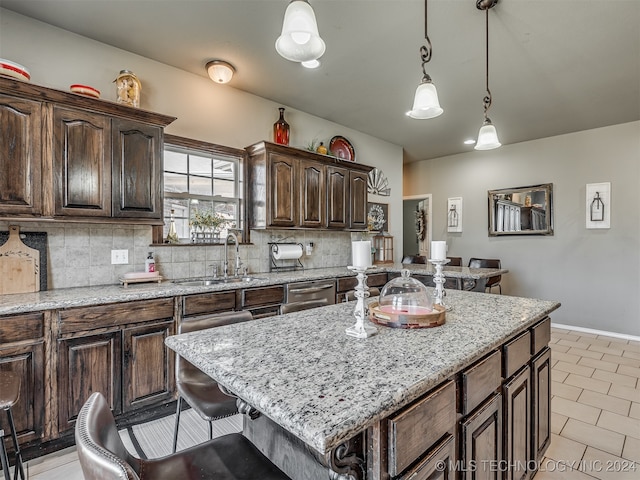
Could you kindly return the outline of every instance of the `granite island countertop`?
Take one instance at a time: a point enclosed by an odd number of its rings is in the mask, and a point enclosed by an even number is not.
[[[323,455],[376,422],[408,404],[559,307],[559,302],[461,291],[448,291],[447,300],[452,307],[443,326],[427,329],[393,329],[377,325],[378,334],[365,340],[347,336],[344,329],[356,323],[353,313],[355,301],[167,338],[167,345],[252,406]]]
[[[221,283],[204,286],[189,286],[169,281],[157,283],[131,284],[125,288],[121,285],[109,285],[55,289],[32,293],[0,295],[0,315],[7,315],[39,311],[152,299],[208,292],[230,290],[320,279],[354,276],[355,274],[344,267],[334,267],[284,272],[250,273],[255,279],[247,282],[229,284]],[[486,278],[494,275],[508,273],[507,269],[471,269],[467,267],[445,267],[444,271],[445,277],[475,279]],[[433,266],[412,264],[403,266],[416,274],[433,275],[434,271]],[[399,271],[404,267],[400,264],[372,268],[368,273]]]

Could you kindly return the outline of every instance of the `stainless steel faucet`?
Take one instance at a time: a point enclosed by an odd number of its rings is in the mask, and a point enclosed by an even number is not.
[[[237,236],[234,233],[230,232],[227,236],[224,243],[224,278],[228,278],[228,240],[230,236],[235,242],[235,248],[236,252],[235,257],[235,275],[239,275],[241,267],[241,263],[239,252],[239,245]]]

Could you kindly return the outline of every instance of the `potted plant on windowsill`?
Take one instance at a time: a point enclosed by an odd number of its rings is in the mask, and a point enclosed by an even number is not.
[[[201,243],[199,242],[210,243],[216,242],[219,240],[220,230],[229,222],[219,214],[211,210],[197,210],[190,219],[190,225],[193,229],[192,234],[192,239],[194,243]]]

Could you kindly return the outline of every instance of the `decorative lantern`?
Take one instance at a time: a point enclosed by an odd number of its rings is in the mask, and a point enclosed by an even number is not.
[[[386,264],[394,262],[393,257],[393,236],[380,234],[373,237],[374,259],[373,264]]]

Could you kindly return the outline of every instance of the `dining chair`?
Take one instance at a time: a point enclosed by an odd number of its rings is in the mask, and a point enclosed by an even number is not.
[[[401,263],[406,264],[426,264],[428,259],[424,256],[418,255],[407,255],[405,256],[404,256]]]
[[[470,258],[469,263],[469,268],[501,268],[501,261],[498,259],[490,259],[474,258]],[[485,287],[485,291],[487,288],[491,292],[492,287],[498,287],[500,295],[501,293],[501,275],[497,275],[488,278]]]
[[[446,257],[451,261],[447,264],[445,265],[449,266],[462,266],[462,257]]]
[[[131,455],[124,445],[118,432],[113,415],[103,395],[99,392],[94,392],[85,403],[78,414],[75,429],[76,448],[83,475],[85,480],[253,480],[291,480],[266,457],[244,436],[239,433],[228,434],[161,458],[153,459],[140,459]]]
[[[209,440],[213,435],[212,421],[238,413],[236,402],[236,398],[225,394],[220,389],[217,382],[187,361],[176,355],[175,369],[176,373],[176,385],[178,393],[174,434],[172,452],[176,453],[179,428],[183,400],[187,402],[200,417],[208,422],[209,430]],[[181,321],[178,327],[178,333],[185,333],[253,320],[252,314],[248,311],[239,311],[185,318]]]

